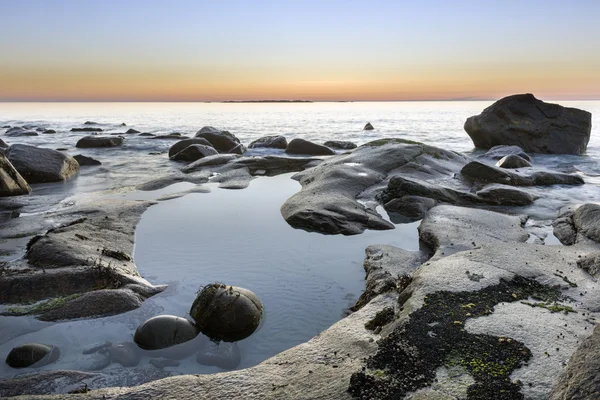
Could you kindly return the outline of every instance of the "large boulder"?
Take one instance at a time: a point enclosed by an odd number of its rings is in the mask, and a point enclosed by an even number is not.
[[[234,152],[237,154],[242,154],[245,148],[238,146],[241,144],[238,138],[234,135],[227,131],[217,129],[210,126],[205,126],[195,134],[195,138],[204,138],[217,150],[221,153],[229,153]]]
[[[95,148],[114,147],[119,146],[123,144],[123,138],[118,136],[109,137],[105,136],[87,136],[80,139],[76,144],[76,148]]]
[[[140,325],[136,330],[134,337],[135,343],[141,348],[147,350],[155,350],[167,348],[189,341],[195,338],[199,332],[197,327],[191,322],[184,318],[170,315],[161,315],[150,318]]]
[[[262,304],[254,293],[246,289],[215,283],[204,287],[197,296],[191,307],[190,314],[202,332],[211,339],[229,342],[241,340],[251,335],[257,328],[262,317]]]
[[[15,368],[40,367],[54,362],[59,358],[60,354],[58,347],[44,344],[34,343],[27,343],[18,346],[12,349],[6,358],[6,362],[10,367]]]
[[[172,157],[189,146],[194,145],[203,145],[212,147],[211,143],[207,140],[203,138],[193,138],[189,139],[185,139],[178,142],[172,145],[169,149],[168,156]]]
[[[42,148],[20,144],[16,144],[9,147],[6,151],[5,155],[15,168],[29,184],[38,183],[63,181],[74,175],[79,171],[79,163],[71,156],[55,150]]]
[[[289,154],[318,155],[335,155],[336,153],[328,147],[311,142],[300,138],[296,138],[291,141],[286,148],[285,152]]]
[[[496,164],[497,167],[502,168],[510,169],[523,168],[531,167],[532,166],[530,162],[518,155],[509,155],[500,159]]]
[[[205,157],[210,156],[216,155],[219,153],[211,146],[195,144],[187,147],[171,157],[169,159],[176,161],[180,161],[193,162]]]
[[[24,195],[31,193],[31,189],[27,182],[23,178],[4,155],[0,155],[0,197]]]
[[[262,137],[250,143],[249,148],[267,148],[286,149],[288,144],[287,140],[284,136],[278,135],[273,136],[268,136]]]
[[[581,154],[585,152],[590,138],[591,128],[591,116],[589,112],[573,108],[566,108],[556,104],[546,103],[537,99],[531,94],[520,94],[503,98],[484,110],[480,115],[469,117],[465,123],[464,128],[473,141],[475,147],[487,149],[497,145],[518,145],[527,152],[555,154]]]

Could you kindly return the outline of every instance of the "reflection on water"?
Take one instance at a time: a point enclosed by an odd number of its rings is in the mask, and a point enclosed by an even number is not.
[[[7,354],[13,346],[27,342],[40,342],[58,345],[63,353],[59,361],[41,369],[86,369],[98,362],[99,354],[82,355],[82,351],[109,340],[114,344],[131,341],[136,327],[150,317],[161,314],[186,317],[197,291],[203,285],[217,281],[250,289],[258,295],[265,308],[264,320],[252,336],[239,342],[241,360],[237,368],[249,367],[295,345],[306,341],[339,320],[364,290],[363,250],[370,244],[382,243],[418,251],[417,223],[402,225],[391,231],[369,231],[357,236],[328,236],[292,229],[282,218],[279,209],[283,202],[299,189],[299,184],[287,175],[270,178],[260,178],[253,181],[248,189],[237,191],[222,190],[209,183],[211,193],[195,193],[154,205],[145,212],[136,232],[135,260],[141,275],[153,283],[170,285],[166,291],[145,301],[140,309],[116,316],[51,324],[21,317],[18,324],[12,323],[18,318],[0,317],[1,336],[8,338],[20,335],[0,345],[0,354]],[[206,338],[200,337],[183,352],[187,357],[179,360],[179,365],[164,368],[174,373],[213,373],[222,369],[201,365],[195,360],[199,349],[207,349]],[[190,187],[177,183],[166,190],[116,195],[125,198],[155,198]],[[138,366],[129,368],[130,372],[142,373],[156,354],[142,351]],[[0,375],[11,376],[25,371],[15,371],[2,364]],[[102,370],[115,372],[123,367],[114,363]],[[160,356],[180,358],[164,351]]]

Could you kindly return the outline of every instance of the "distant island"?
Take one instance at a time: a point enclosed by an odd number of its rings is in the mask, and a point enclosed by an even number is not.
[[[313,103],[313,101],[309,100],[230,100],[226,101],[222,101],[221,103]]]

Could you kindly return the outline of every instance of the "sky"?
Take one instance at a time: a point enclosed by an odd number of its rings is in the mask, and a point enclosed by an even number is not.
[[[338,100],[415,100],[496,99],[508,94],[530,92],[542,99],[600,99],[600,0],[453,0],[359,0],[277,0],[220,0],[216,1],[160,0],[0,0],[0,101],[205,101],[273,99]]]

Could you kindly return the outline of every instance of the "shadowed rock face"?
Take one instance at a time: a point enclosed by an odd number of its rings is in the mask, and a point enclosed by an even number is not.
[[[531,94],[520,94],[503,98],[484,110],[480,115],[469,117],[465,123],[464,128],[471,138],[476,147],[487,149],[499,145],[517,145],[527,152],[557,154],[581,154],[585,152],[590,138],[591,128],[591,113],[573,108],[566,108],[556,104],[546,103],[537,99]]]
[[[38,183],[63,181],[74,175],[79,171],[79,163],[72,157],[59,151],[20,144],[16,144],[9,147],[5,154],[14,167],[29,184]]]
[[[27,195],[32,191],[28,184],[7,159],[4,155],[0,155],[0,197],[9,196]]]

